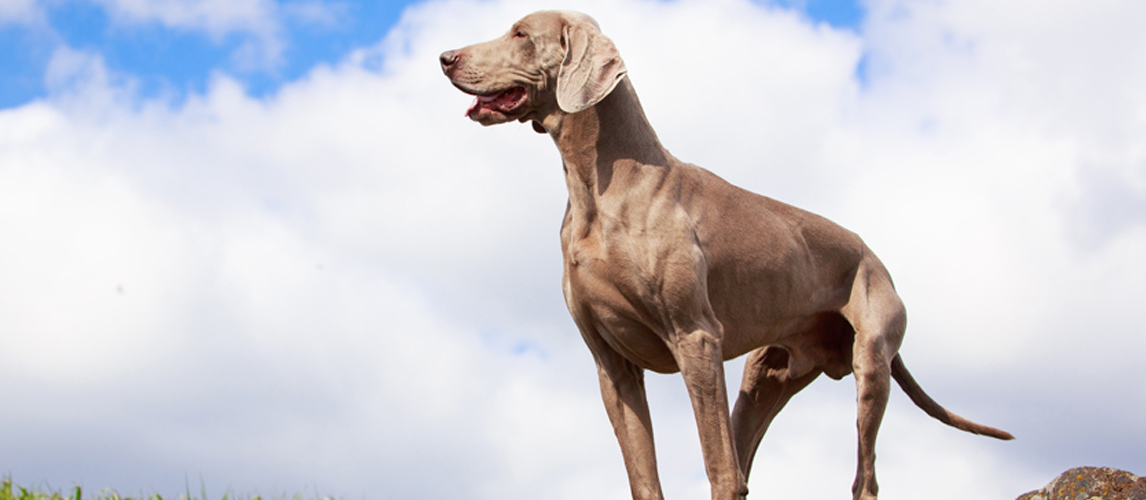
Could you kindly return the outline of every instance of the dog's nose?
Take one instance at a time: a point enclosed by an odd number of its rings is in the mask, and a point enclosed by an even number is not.
[[[448,72],[451,67],[458,61],[459,57],[459,53],[456,51],[446,51],[441,54],[440,57],[441,66],[444,72]]]

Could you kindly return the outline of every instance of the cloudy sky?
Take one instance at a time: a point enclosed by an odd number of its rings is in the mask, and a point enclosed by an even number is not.
[[[618,449],[598,397],[595,370],[561,299],[558,229],[566,195],[552,141],[517,123],[484,129],[462,117],[470,100],[447,83],[436,63],[439,52],[498,36],[516,19],[539,8],[572,8],[593,14],[620,49],[651,120],[669,150],[746,188],[820,213],[859,233],[889,266],[910,313],[903,357],[923,386],[949,409],[1017,435],[1010,443],[964,434],[931,420],[895,388],[877,449],[882,499],[1011,499],[1073,466],[1101,464],[1146,475],[1146,318],[1146,30],[1146,2],[1120,1],[869,0],[860,2],[701,0],[434,0],[423,2],[220,0],[1,0],[0,21],[0,474],[18,483],[137,493],[281,493],[373,499],[625,499],[628,489]],[[855,470],[854,383],[822,379],[801,393],[777,419],[758,454],[749,485],[754,498],[845,498]],[[669,498],[707,498],[708,490],[689,402],[679,376],[648,376],[663,481]],[[734,388],[742,363],[727,368]]]

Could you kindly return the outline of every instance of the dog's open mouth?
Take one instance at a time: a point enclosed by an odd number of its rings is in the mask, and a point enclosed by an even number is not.
[[[466,112],[466,116],[474,120],[485,124],[498,122],[506,120],[523,106],[529,97],[524,87],[516,86],[492,95],[478,95]]]

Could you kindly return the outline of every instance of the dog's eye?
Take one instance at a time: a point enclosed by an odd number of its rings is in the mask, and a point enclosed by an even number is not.
[[[523,31],[518,30],[520,31],[516,31],[513,35],[513,38],[519,39],[523,39],[528,37],[528,35]]]

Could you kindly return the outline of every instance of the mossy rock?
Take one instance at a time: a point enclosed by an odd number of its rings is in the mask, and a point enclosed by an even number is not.
[[[1146,479],[1125,471],[1101,467],[1077,467],[1069,470],[1058,476],[1042,489],[1021,495],[1017,500],[1146,500]]]

